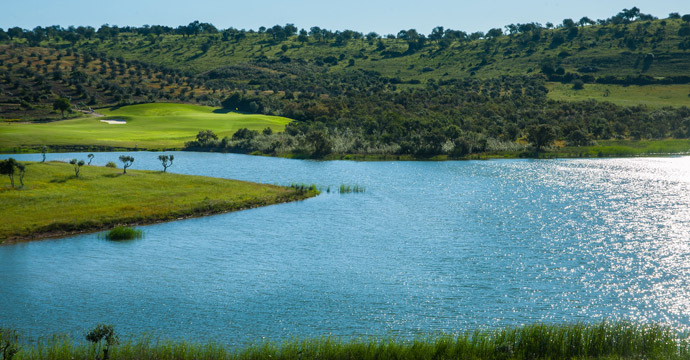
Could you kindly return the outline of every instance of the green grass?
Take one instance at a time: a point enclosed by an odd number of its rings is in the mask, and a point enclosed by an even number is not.
[[[641,325],[603,322],[599,324],[535,324],[498,330],[481,330],[451,335],[438,335],[406,340],[391,338],[380,339],[372,338],[346,340],[332,337],[288,341],[280,344],[267,342],[236,348],[230,348],[217,343],[199,344],[184,342],[156,341],[147,336],[135,341],[126,341],[110,348],[109,353],[112,359],[336,359],[549,359],[690,359],[690,351],[686,336],[679,336],[670,329],[654,325]],[[99,355],[101,350],[98,346],[75,342],[66,337],[53,337],[42,340],[31,346],[19,347],[16,360],[31,359],[65,360],[70,359],[92,359]]]
[[[83,166],[79,178],[75,178],[72,165],[56,162],[40,163],[26,162],[25,188],[21,189],[10,189],[8,177],[2,176],[0,186],[0,241],[10,242],[65,235],[76,232],[94,231],[109,228],[119,224],[143,224],[242,209],[307,198],[316,195],[315,191],[300,191],[290,188],[232,180],[149,171],[128,170],[125,176],[120,169],[91,166]]]
[[[572,84],[552,83],[546,84],[549,91],[547,96],[553,100],[568,101],[583,101],[587,100],[606,101],[623,106],[645,105],[653,107],[672,106],[690,106],[690,85],[648,85],[642,86],[632,85],[628,86],[600,84],[585,84],[583,90],[574,90]],[[608,96],[604,96],[607,90],[608,90]]]
[[[555,152],[547,152],[547,155],[558,157],[624,157],[665,155],[674,154],[686,154],[690,153],[690,139],[664,139],[662,140],[599,140],[596,145],[577,147],[564,147],[559,149]]]
[[[164,103],[152,103],[97,110],[106,117],[92,117],[37,124],[0,123],[0,152],[10,152],[17,148],[35,148],[45,144],[54,148],[81,146],[87,148],[114,148],[158,150],[165,149],[181,149],[186,141],[194,140],[199,130],[212,129],[219,137],[230,136],[238,129],[245,128],[259,131],[270,126],[274,132],[283,131],[285,126],[292,120],[282,117],[264,115],[216,112],[217,108],[193,105]],[[123,125],[112,125],[99,121],[105,119],[121,119],[128,122]]]

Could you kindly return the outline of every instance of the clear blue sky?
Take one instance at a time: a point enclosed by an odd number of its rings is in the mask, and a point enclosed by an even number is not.
[[[399,0],[395,1],[355,0],[332,2],[309,0],[193,0],[14,0],[2,0],[0,15],[0,28],[6,29],[15,26],[31,29],[37,26],[60,25],[66,27],[70,25],[89,25],[96,28],[105,23],[122,26],[160,25],[177,26],[196,20],[212,23],[219,28],[257,29],[261,26],[293,23],[299,28],[318,26],[332,30],[350,29],[362,32],[374,31],[383,35],[413,28],[426,35],[436,26],[467,31],[483,31],[513,23],[535,22],[559,24],[564,18],[571,18],[576,21],[585,16],[595,19],[611,17],[624,8],[638,7],[644,12],[664,19],[671,12],[678,12],[682,15],[690,13],[690,0],[623,1],[619,0],[525,0],[521,1],[495,0],[448,0],[426,1]]]

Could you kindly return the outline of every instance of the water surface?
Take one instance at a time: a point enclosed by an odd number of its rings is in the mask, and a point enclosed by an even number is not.
[[[348,336],[402,336],[539,322],[595,322],[605,318],[662,323],[682,330],[690,328],[690,161],[689,157],[579,160],[516,160],[444,162],[387,162],[307,161],[225,154],[175,152],[175,164],[168,171],[280,184],[303,182],[334,188],[344,184],[366,186],[365,194],[325,194],[305,201],[142,227],[146,237],[132,242],[107,242],[93,234],[0,247],[0,326],[10,326],[32,336],[55,332],[79,335],[98,322],[112,323],[120,334],[152,333],[165,338],[240,344],[263,339],[280,340],[293,337]],[[102,165],[124,153],[135,157],[133,169],[162,169],[155,152],[96,153],[94,164]],[[86,158],[86,154],[48,154],[48,159]],[[11,155],[21,160],[40,160],[41,154]]]

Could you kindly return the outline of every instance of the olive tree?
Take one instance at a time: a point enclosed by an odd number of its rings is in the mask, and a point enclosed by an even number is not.
[[[46,159],[46,152],[48,151],[48,147],[46,145],[42,145],[41,149],[42,157],[42,161],[40,162],[44,163]]]
[[[15,165],[19,172],[19,175],[20,185],[23,189],[24,185],[23,180],[26,170],[26,166],[24,164],[17,162]]]
[[[66,98],[59,98],[54,101],[53,106],[53,110],[57,110],[61,111],[61,114],[63,118],[65,117],[64,113],[65,111],[70,109],[71,105],[68,99]]]
[[[75,177],[79,177],[80,169],[85,163],[85,161],[83,160],[72,159],[69,163],[74,166],[75,176]]]
[[[131,166],[134,160],[135,159],[131,156],[123,155],[119,157],[119,159],[123,164],[123,174],[126,174],[126,169]]]
[[[14,189],[14,180],[16,160],[13,158],[8,158],[10,159],[0,161],[0,174],[5,175],[7,175],[10,179],[11,185]]]
[[[87,164],[88,165],[90,165],[92,161],[95,156],[95,155],[91,153],[86,156],[90,159],[89,160]]]
[[[172,166],[173,165],[174,155],[170,154],[172,155],[159,155],[158,158],[161,162],[163,167],[164,167],[164,172],[166,172],[168,167]]]
[[[528,131],[527,136],[528,141],[534,145],[536,153],[539,153],[543,147],[550,145],[557,137],[555,129],[551,125],[545,124],[541,124],[530,127]]]
[[[103,360],[107,360],[109,358],[108,353],[110,347],[119,343],[118,337],[115,333],[112,325],[98,324],[95,328],[89,331],[85,336],[86,340],[99,346],[100,346],[103,341],[105,341],[105,346],[103,349]]]

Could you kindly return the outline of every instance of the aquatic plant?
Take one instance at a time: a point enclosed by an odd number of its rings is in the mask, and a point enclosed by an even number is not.
[[[109,232],[104,235],[107,240],[112,240],[116,241],[121,240],[129,240],[138,239],[143,236],[143,231],[139,230],[128,227],[122,226],[117,226],[109,231]]]
[[[365,187],[359,185],[355,185],[353,186],[349,185],[341,184],[339,188],[339,193],[343,194],[346,193],[362,193],[366,191]]]

